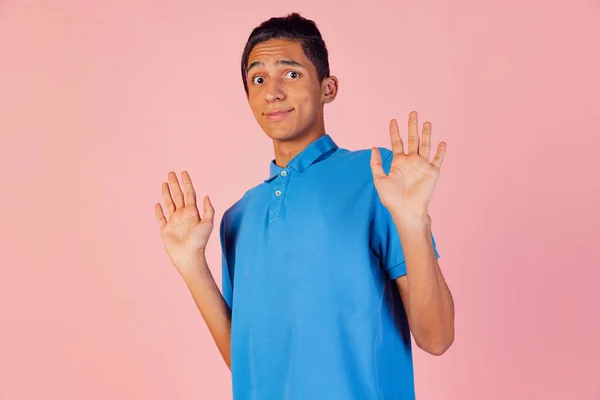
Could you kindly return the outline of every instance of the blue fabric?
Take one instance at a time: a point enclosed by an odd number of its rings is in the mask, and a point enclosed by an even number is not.
[[[223,257],[222,291],[232,313],[231,363],[234,399],[285,400],[324,400],[415,399],[410,335],[406,317],[394,279],[406,274],[403,252],[397,230],[389,212],[381,203],[374,187],[370,166],[370,149],[353,151],[339,148],[328,134],[312,142],[283,169],[271,161],[269,178],[249,191],[224,214],[220,228]],[[390,150],[380,147],[385,173],[389,171],[392,155]]]

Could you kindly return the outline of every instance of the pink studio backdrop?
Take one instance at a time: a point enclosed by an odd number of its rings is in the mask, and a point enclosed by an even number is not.
[[[164,254],[152,208],[169,171],[189,170],[200,195],[209,194],[217,210],[217,225],[224,211],[248,189],[266,178],[273,146],[254,121],[245,99],[237,65],[245,41],[252,28],[264,19],[297,10],[318,23],[329,48],[332,71],[340,80],[340,96],[326,110],[327,130],[341,146],[354,149],[388,145],[388,120],[397,117],[403,126],[413,108],[433,124],[434,140],[450,144],[431,211],[443,269],[455,297],[457,336],[454,346],[440,358],[415,352],[416,383],[419,400],[600,399],[599,233],[600,67],[600,3],[593,1],[560,2],[536,1],[482,2],[478,1],[300,2],[296,7],[276,1],[230,2],[16,1],[0,1],[0,107],[2,207],[0,279],[0,400],[61,399],[231,399],[230,376],[183,282]],[[211,269],[220,283],[220,254],[217,228],[208,248]]]

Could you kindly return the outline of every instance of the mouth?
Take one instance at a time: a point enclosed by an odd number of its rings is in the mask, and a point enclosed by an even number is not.
[[[269,120],[274,121],[280,121],[286,118],[290,113],[294,111],[294,109],[293,108],[289,109],[275,110],[264,114]]]

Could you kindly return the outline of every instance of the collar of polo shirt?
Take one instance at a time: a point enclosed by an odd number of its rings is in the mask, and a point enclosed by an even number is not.
[[[276,177],[280,172],[287,168],[291,168],[301,174],[309,167],[316,162],[323,156],[328,154],[338,148],[337,144],[333,140],[329,135],[325,134],[311,143],[291,160],[285,168],[277,166],[274,158],[270,163],[270,174],[269,178],[265,180],[265,183],[270,181]]]

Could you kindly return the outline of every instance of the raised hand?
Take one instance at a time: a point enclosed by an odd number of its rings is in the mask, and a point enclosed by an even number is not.
[[[168,174],[168,182],[162,183],[162,193],[168,217],[168,221],[164,214],[160,203],[156,203],[154,207],[155,213],[159,226],[164,246],[170,260],[184,278],[196,272],[192,269],[198,266],[197,257],[202,256],[204,252],[214,225],[214,209],[207,195],[203,200],[203,218],[200,217],[196,202],[196,194],[188,172],[182,171],[183,192],[176,175],[173,171]]]
[[[377,148],[372,148],[371,159],[371,167],[375,185],[383,205],[395,216],[424,218],[428,218],[428,206],[432,198],[439,175],[446,148],[446,143],[442,142],[438,145],[433,161],[429,161],[431,146],[431,123],[425,121],[422,132],[422,138],[419,138],[417,112],[412,111],[409,116],[408,125],[408,153],[404,153],[404,146],[396,120],[390,121],[390,134],[393,156],[390,170],[387,176],[382,167],[381,154]]]

